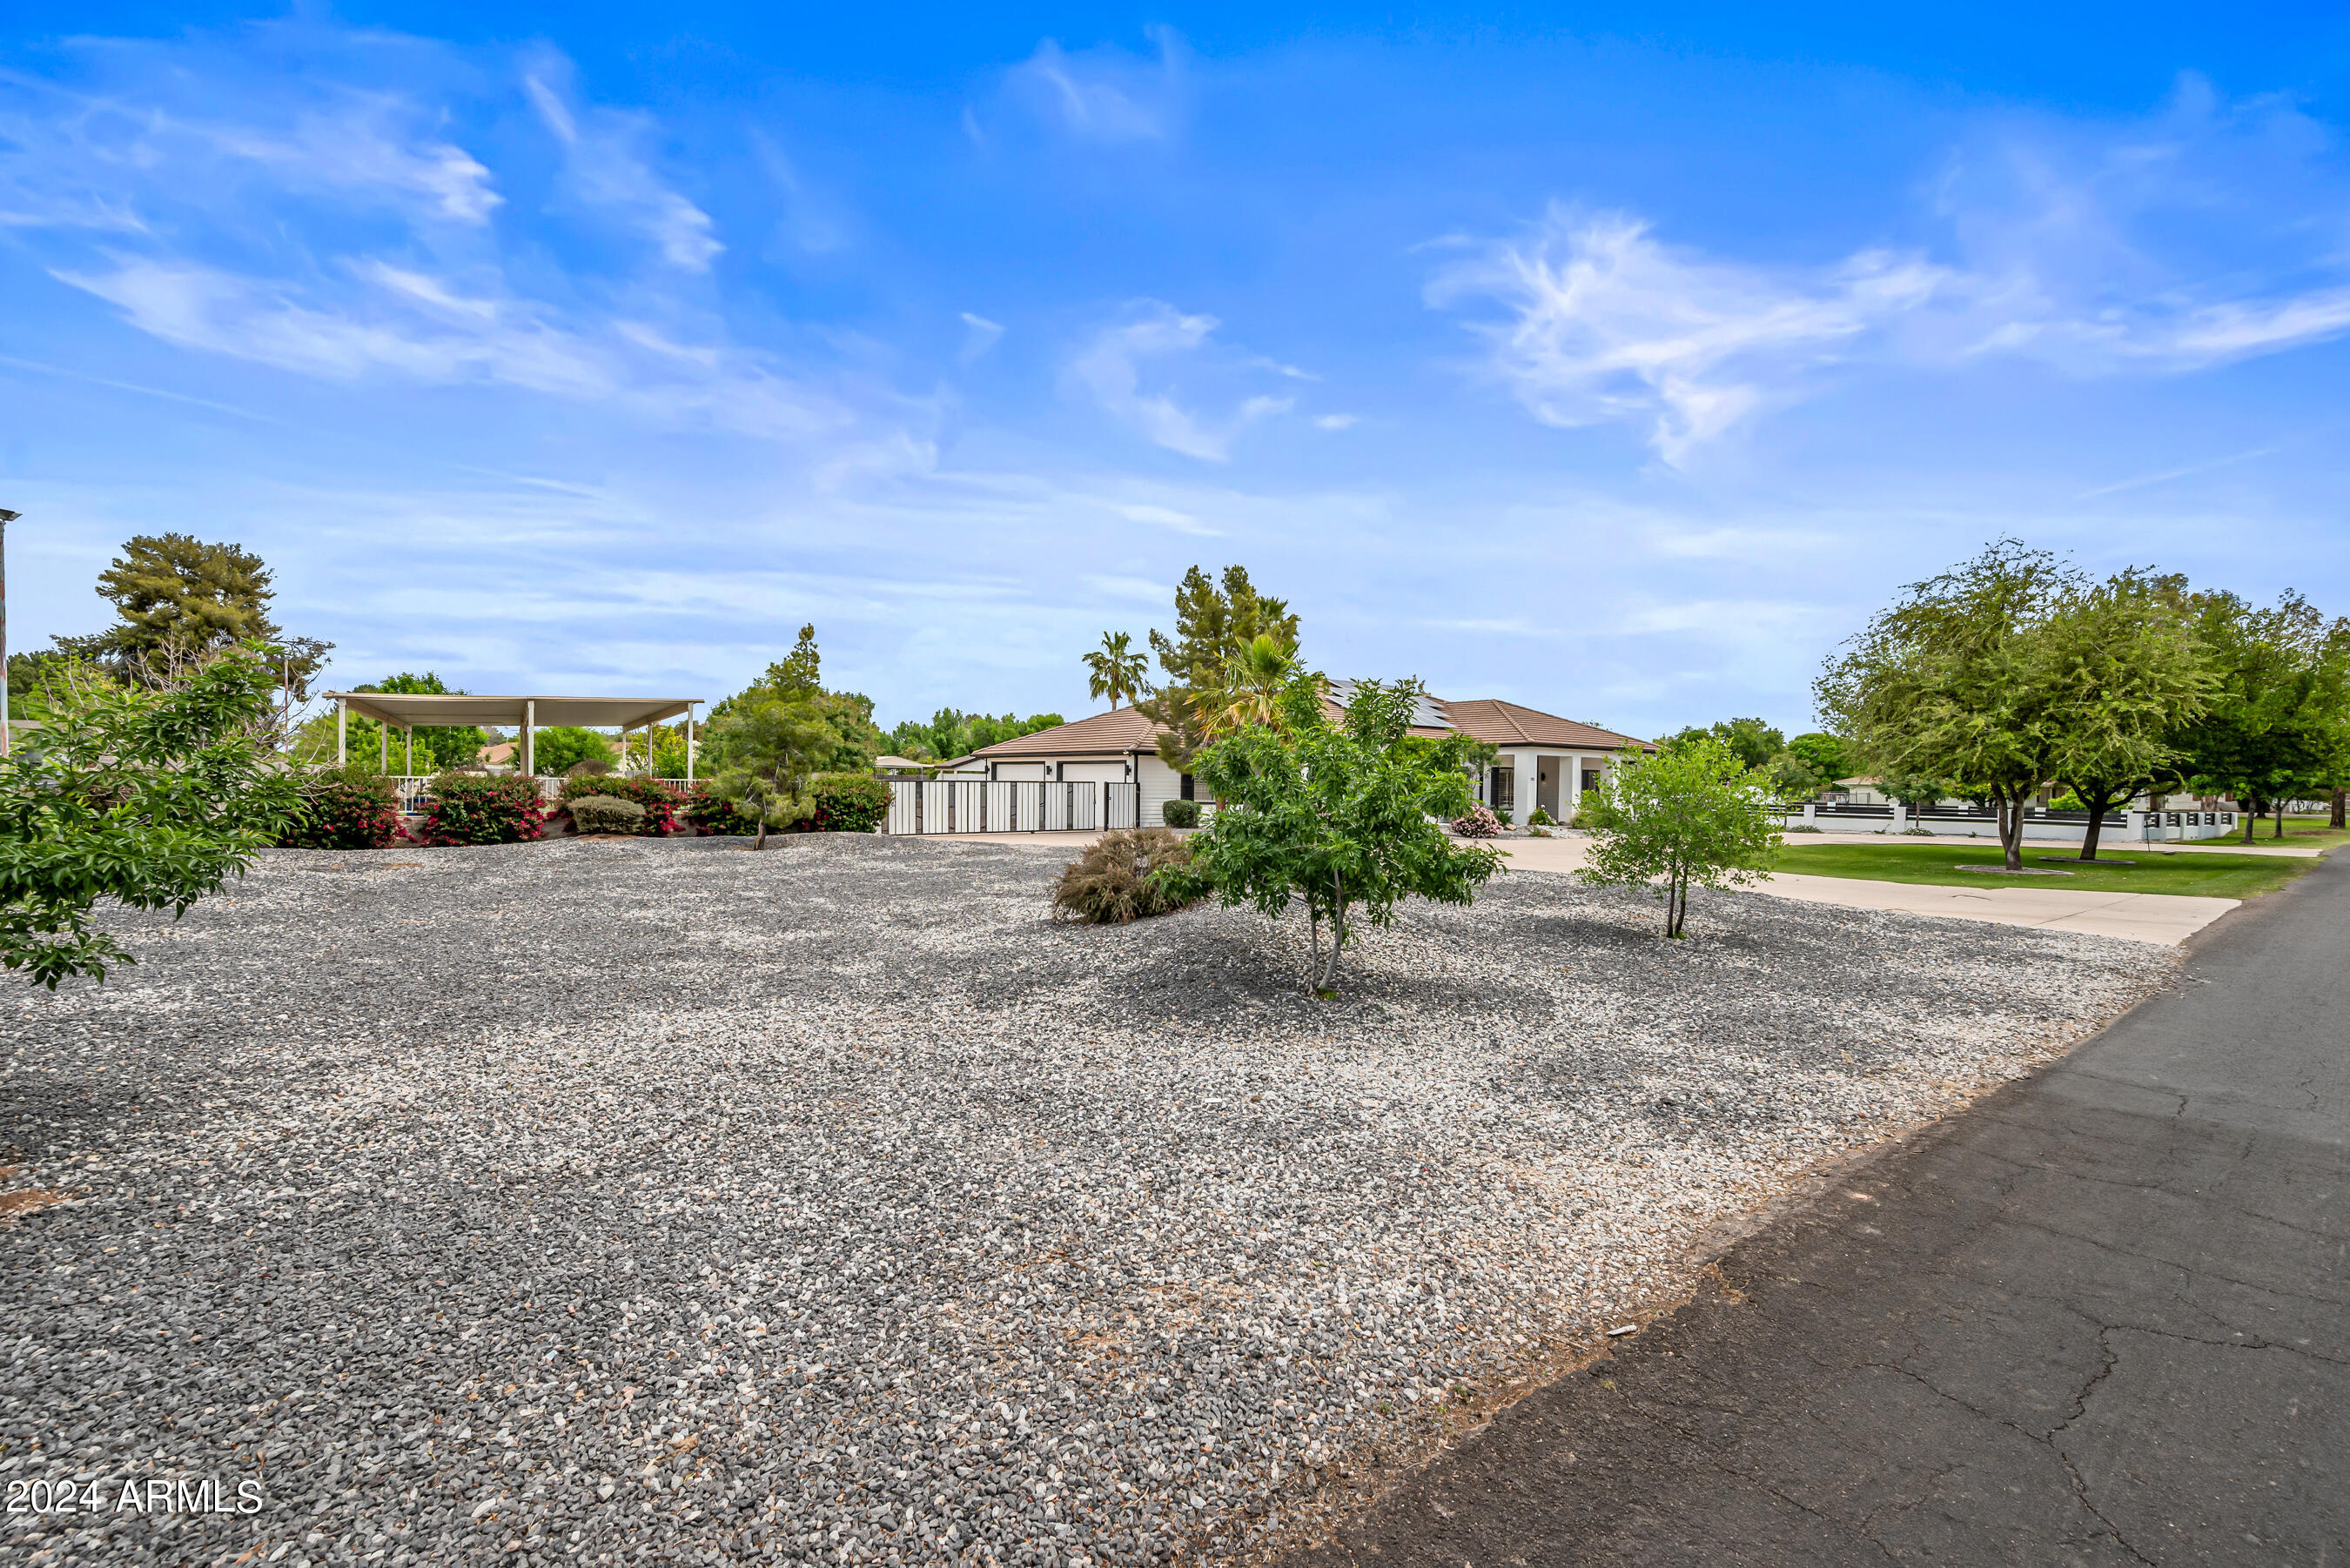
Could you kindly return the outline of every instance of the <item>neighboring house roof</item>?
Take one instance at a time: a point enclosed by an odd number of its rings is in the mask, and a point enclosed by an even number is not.
[[[1454,728],[1479,741],[1505,747],[1535,746],[1598,751],[1646,748],[1646,742],[1499,700],[1452,701],[1429,698],[1416,715],[1415,733],[1440,734]],[[1153,751],[1162,727],[1133,707],[1126,707],[981,749],[972,754],[976,760],[997,761],[1105,755]],[[1332,681],[1333,691],[1342,695],[1353,683]]]
[[[517,742],[506,742],[482,746],[477,753],[478,759],[484,765],[500,765],[514,762],[520,748]]]

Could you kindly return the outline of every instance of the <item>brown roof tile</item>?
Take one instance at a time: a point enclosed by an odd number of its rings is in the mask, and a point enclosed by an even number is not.
[[[1645,746],[1635,738],[1499,700],[1439,701],[1439,705],[1454,725],[1476,740],[1504,747],[1528,745],[1607,750]]]
[[[1499,700],[1439,701],[1435,702],[1454,726],[1477,740],[1502,746],[1539,745],[1599,751],[1641,746],[1646,743],[1630,737]],[[972,757],[993,761],[1152,752],[1161,727],[1134,708],[1126,707],[981,749]],[[1415,729],[1415,732],[1434,735],[1442,732]]]

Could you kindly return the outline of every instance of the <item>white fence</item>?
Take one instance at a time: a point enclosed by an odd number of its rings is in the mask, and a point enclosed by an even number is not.
[[[1865,805],[1808,804],[1799,812],[1789,812],[1783,820],[1787,827],[1810,826],[1832,833],[1916,834],[1920,829],[1936,836],[1998,837],[1998,818],[1992,812],[1938,806],[1916,810],[1901,805]],[[2234,811],[2130,811],[2106,814],[2100,835],[2105,843],[2206,840],[2241,831],[2241,818]],[[2024,838],[2079,842],[2085,838],[2089,813],[2034,807],[2025,810],[2022,826]]]
[[[949,779],[890,783],[891,800],[882,830],[894,835],[1087,831],[1131,827],[1137,825],[1139,785],[1130,783],[1079,782],[998,782]]]

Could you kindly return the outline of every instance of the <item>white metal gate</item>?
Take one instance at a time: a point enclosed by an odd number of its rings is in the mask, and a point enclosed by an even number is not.
[[[884,831],[893,834],[957,834],[1097,830],[1135,826],[1139,816],[1139,785],[1133,783],[941,780],[893,782]]]

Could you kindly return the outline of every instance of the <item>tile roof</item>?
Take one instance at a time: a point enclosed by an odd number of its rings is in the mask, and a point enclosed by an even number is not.
[[[1160,726],[1130,705],[981,749],[972,754],[977,759],[1000,760],[1094,754],[1118,754],[1132,751],[1153,752]]]
[[[1439,701],[1438,705],[1454,726],[1478,741],[1505,747],[1530,745],[1591,750],[1617,750],[1647,746],[1638,739],[1500,700]]]
[[[1477,740],[1505,747],[1533,745],[1594,751],[1619,750],[1646,744],[1637,739],[1499,700],[1450,701],[1434,699],[1428,717],[1439,718]],[[1118,754],[1154,751],[1160,726],[1130,706],[981,749],[972,757],[991,761]],[[1441,734],[1442,729],[1416,723],[1415,733]]]

